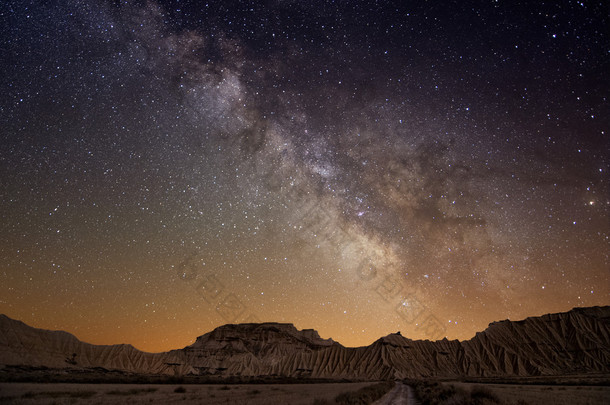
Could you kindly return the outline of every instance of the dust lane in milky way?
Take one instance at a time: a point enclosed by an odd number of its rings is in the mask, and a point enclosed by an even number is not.
[[[608,16],[603,2],[509,3],[495,1],[410,4],[400,1],[313,2],[280,1],[138,2],[121,1],[5,2],[1,7],[2,65],[0,107],[1,223],[0,312],[38,327],[67,330],[94,344],[131,343],[142,350],[159,351],[186,346],[197,336],[225,323],[268,321],[291,322],[349,346],[365,345],[397,329],[410,338],[469,338],[492,321],[566,311],[575,306],[607,305],[609,295],[608,84]]]

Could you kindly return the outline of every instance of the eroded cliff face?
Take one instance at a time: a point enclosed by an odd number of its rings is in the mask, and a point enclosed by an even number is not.
[[[303,355],[335,346],[341,346],[330,339],[321,339],[317,332],[311,329],[299,331],[292,324],[280,323],[225,325],[197,338],[194,344],[183,349],[169,352],[181,359],[185,363],[194,367],[201,374],[243,375],[252,376],[270,375],[279,376],[294,376],[304,373],[306,369],[304,364],[298,363]]]
[[[365,347],[347,348],[329,339],[322,339],[315,330],[297,330],[292,324],[274,323],[225,325],[199,337],[195,343],[183,349],[155,354],[141,352],[129,345],[96,346],[81,342],[69,333],[35,329],[6,317],[0,316],[0,364],[44,365],[48,367],[99,367],[151,374],[191,374],[225,376],[259,376],[372,379],[437,376],[447,377],[470,376],[523,376],[610,373],[610,307],[575,308],[568,312],[534,317],[521,321],[504,321],[492,323],[487,329],[468,341],[414,341],[397,334],[390,334]]]
[[[130,345],[123,344],[117,345],[94,345],[82,342],[70,333],[59,331],[50,331],[31,327],[22,322],[0,315],[0,365],[6,365],[43,366],[51,368],[89,368],[100,367],[110,370],[119,370],[136,373],[157,374],[182,374],[192,372],[192,367],[180,363],[169,353],[154,354],[140,351]]]
[[[227,325],[201,337],[192,346],[173,352],[181,356],[182,362],[194,366],[201,374],[243,375],[254,376],[265,375],[298,377],[307,376],[322,378],[357,378],[374,379],[431,376],[455,377],[460,376],[527,376],[603,372],[610,372],[610,307],[575,309],[569,312],[530,318],[522,321],[504,321],[492,323],[487,329],[468,341],[414,341],[397,334],[387,335],[367,347],[346,348],[332,341],[320,339],[317,333],[307,335],[288,324],[267,324]]]
[[[477,333],[475,337],[465,342],[443,340],[434,342],[424,341],[414,341],[395,335],[381,339],[389,347],[384,356],[398,377],[437,376],[529,376],[606,372],[610,371],[610,307],[596,307],[592,308],[578,308],[568,312],[534,317],[521,321],[508,321],[494,322],[483,332]]]
[[[565,313],[560,313],[528,318],[522,321],[504,321],[492,323],[484,332],[479,333],[472,339],[462,343],[476,375],[541,375],[603,371],[607,372],[610,368],[610,307],[593,307],[589,308],[577,308]]]

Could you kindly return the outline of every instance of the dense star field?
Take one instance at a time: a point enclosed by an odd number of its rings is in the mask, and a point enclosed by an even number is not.
[[[186,346],[197,336],[225,323],[271,321],[292,322],[299,328],[313,328],[347,346],[365,345],[397,329],[410,338],[470,338],[490,322],[610,303],[609,248],[610,53],[607,3],[594,1],[520,2],[497,1],[162,1],[19,1],[0,4],[1,59],[0,91],[0,312],[37,327],[66,330],[93,344],[130,343],[142,350],[159,351]]]

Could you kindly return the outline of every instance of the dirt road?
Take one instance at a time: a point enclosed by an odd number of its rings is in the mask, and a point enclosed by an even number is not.
[[[395,387],[383,397],[374,403],[374,405],[419,405],[419,403],[415,398],[411,387],[400,382],[396,382]]]

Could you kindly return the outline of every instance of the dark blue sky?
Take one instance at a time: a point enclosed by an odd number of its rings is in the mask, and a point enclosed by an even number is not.
[[[568,310],[575,306],[608,304],[608,219],[609,81],[608,10],[604,2],[549,2],[461,1],[450,2],[292,1],[204,2],[10,1],[0,5],[0,39],[3,51],[0,81],[0,225],[0,311],[36,326],[68,330],[93,343],[129,342],[148,351],[179,347],[219,324],[252,320],[293,322],[300,328],[311,327],[347,345],[365,344],[396,329],[413,338],[468,338],[494,320]]]

